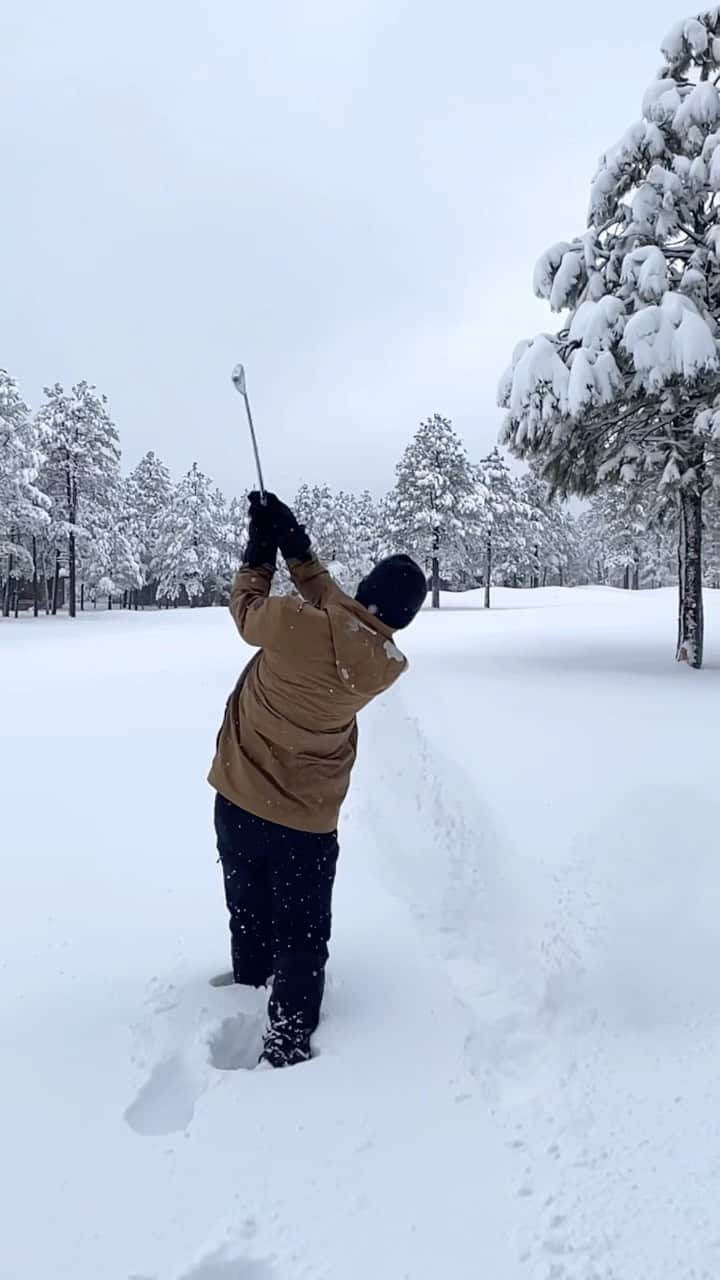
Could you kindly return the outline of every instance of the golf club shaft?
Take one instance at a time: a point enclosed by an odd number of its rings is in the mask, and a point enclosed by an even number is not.
[[[244,401],[249,425],[256,464],[259,484],[259,490],[262,504],[265,505],[266,501],[266,494],[261,463],[251,409],[247,391],[244,389],[242,393]]]

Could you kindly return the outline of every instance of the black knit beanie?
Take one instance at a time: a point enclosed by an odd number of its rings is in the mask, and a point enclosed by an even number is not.
[[[427,583],[423,571],[409,556],[400,554],[389,557],[379,562],[359,585],[356,596],[357,601],[392,629],[399,630],[409,625],[422,606],[427,594]]]

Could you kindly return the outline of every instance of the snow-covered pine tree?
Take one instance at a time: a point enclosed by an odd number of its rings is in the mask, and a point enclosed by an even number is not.
[[[38,612],[38,567],[37,546],[38,538],[49,521],[48,512],[49,503],[38,486],[38,475],[42,459],[40,435],[14,381],[5,370],[0,369],[0,578],[2,582],[2,614],[9,617],[14,592],[16,600],[20,579],[32,577],[34,613]]]
[[[311,533],[313,514],[312,489],[308,484],[304,482],[300,485],[292,504],[292,508],[298,520],[307,530],[312,539],[312,531]]]
[[[395,548],[414,556],[430,572],[433,608],[439,608],[441,578],[450,574],[468,552],[468,547],[476,536],[482,508],[482,493],[464,447],[448,419],[436,414],[421,424],[396,469],[396,484],[387,501],[388,532],[396,544]]]
[[[562,571],[562,565],[566,566],[567,585],[578,585],[581,580],[580,576],[581,562],[581,547],[577,516],[563,505],[560,509],[561,532],[559,533],[561,562],[557,570],[559,578]]]
[[[590,584],[605,585],[608,579],[607,567],[605,561],[605,548],[601,530],[591,507],[586,507],[576,519],[577,545],[577,581],[584,585]]]
[[[315,485],[311,491],[311,500],[310,527],[312,539],[322,558],[330,564],[342,563],[345,557],[348,532],[346,515],[341,495],[334,494],[327,485]]]
[[[293,508],[299,520],[306,528],[311,539],[314,551],[329,567],[333,575],[345,591],[351,591],[360,579],[356,569],[355,538],[355,514],[356,500],[352,494],[335,493],[326,485],[309,486],[303,483],[296,495]]]
[[[51,504],[48,523],[41,531],[36,540],[36,555],[40,588],[46,613],[56,615],[60,600],[60,583],[66,579],[67,565],[65,527],[61,521],[55,504]]]
[[[512,581],[513,575],[518,576],[525,552],[525,539],[530,510],[520,492],[518,483],[512,475],[498,448],[496,447],[475,469],[477,491],[481,495],[479,529],[486,609],[491,607],[491,588],[497,572],[504,581]]]
[[[44,435],[46,460],[42,473],[43,487],[52,501],[54,529],[66,540],[69,594],[68,603],[69,617],[75,617],[77,609],[77,578],[78,540],[93,522],[93,513],[107,505],[118,477],[120,451],[117,431],[108,413],[106,397],[99,395],[94,387],[83,381],[74,386],[68,395],[59,383],[45,390],[46,402],[38,412],[37,422]]]
[[[318,485],[310,486],[303,484],[298,491],[293,508],[299,520],[306,528],[319,557],[329,563],[339,558],[345,549],[347,530],[345,517],[339,495],[333,494],[328,485]]]
[[[154,567],[161,523],[171,501],[172,485],[169,470],[153,451],[148,451],[128,476],[126,493],[127,501],[132,512],[134,538],[141,571],[141,601],[142,605],[154,603],[157,590],[157,580],[154,575]]]
[[[99,598],[107,597],[108,607],[112,608],[114,598],[119,596],[130,605],[137,602],[136,596],[144,581],[144,575],[134,502],[135,492],[129,479],[123,480],[118,476],[114,485],[108,491],[102,504],[96,505],[85,525],[83,537],[78,540],[79,564],[82,576],[81,601],[84,601],[86,587],[95,603]]]
[[[366,490],[357,497],[351,496],[350,515],[351,519],[352,539],[351,553],[355,582],[358,583],[374,566],[385,553],[382,505],[375,502],[370,492]]]
[[[676,492],[680,525],[680,586],[678,658],[700,668],[703,654],[702,551],[702,504],[710,465],[715,465],[720,424],[718,329],[720,298],[720,8],[715,7],[676,26],[663,44],[664,66],[644,97],[641,119],[603,157],[592,187],[588,230],[573,241],[556,244],[541,259],[535,271],[535,290],[556,312],[569,312],[558,334],[543,334],[516,347],[511,367],[501,382],[499,401],[508,410],[503,438],[519,456],[542,458],[552,483],[564,492],[591,493],[606,480],[654,476],[657,483]]]
[[[604,485],[595,495],[576,523],[578,539],[578,556],[581,563],[581,580],[635,590],[643,586],[655,587],[669,583],[677,572],[677,564],[673,566],[672,543],[677,540],[675,503],[662,501],[646,485],[617,483]]]
[[[648,532],[648,512],[636,485],[615,484],[606,486],[594,497],[592,505],[603,533],[604,563],[611,580],[627,589],[638,590],[640,586],[643,544],[647,542]]]
[[[216,577],[221,561],[221,553],[227,516],[221,494],[195,463],[175,488],[169,505],[159,523],[157,553],[153,571],[158,579],[158,599],[176,603],[184,596],[193,607],[201,602],[205,596],[213,597],[217,587]]]
[[[654,589],[663,586],[669,586],[677,580],[677,554],[678,542],[677,519],[677,504],[673,508],[663,507],[659,519],[653,519],[647,528],[642,544],[642,572],[641,585]]]
[[[549,495],[547,484],[534,468],[530,468],[517,482],[517,488],[525,506],[521,543],[523,553],[522,578],[532,589],[546,585],[549,574],[555,569],[558,556],[558,526],[561,522],[559,506]]]
[[[231,584],[226,571],[226,550],[228,538],[228,509],[225,497],[218,485],[212,487],[210,502],[210,522],[214,544],[214,550],[211,557],[213,562],[206,577],[204,604],[228,604]]]
[[[234,573],[243,562],[249,531],[248,494],[244,493],[232,499],[228,507],[227,526],[227,555],[230,569]]]
[[[525,515],[521,509],[523,528],[521,542],[524,546],[527,567],[525,577],[531,587],[545,586],[554,579],[561,585],[569,585],[573,577],[573,567],[577,559],[577,531],[575,522],[536,467],[532,467],[519,479],[518,488]]]
[[[227,508],[223,529],[218,570],[218,578],[221,583],[221,592],[223,603],[229,599],[233,579],[243,561],[248,538],[249,528],[248,495],[244,493],[238,497],[232,498]]]
[[[377,527],[376,540],[371,544],[374,552],[371,563],[375,564],[380,559],[396,553],[399,549],[397,536],[394,531],[392,522],[393,518],[394,490],[386,493],[375,505],[377,520]]]
[[[342,490],[332,494],[327,509],[327,520],[325,538],[332,553],[329,559],[332,570],[343,589],[353,596],[361,575],[358,565],[357,530],[357,500],[354,494]]]

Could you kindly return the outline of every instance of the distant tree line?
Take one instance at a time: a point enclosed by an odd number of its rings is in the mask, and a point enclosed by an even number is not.
[[[225,603],[247,539],[246,495],[227,499],[195,463],[176,484],[157,455],[149,451],[128,475],[121,474],[119,438],[104,397],[84,381],[66,392],[59,384],[47,389],[42,407],[32,415],[9,374],[0,370],[0,597],[5,618],[26,611],[75,615],[88,608],[201,606]],[[381,555],[402,549],[413,555],[426,568],[435,607],[442,592],[482,588],[489,607],[493,585],[536,587],[600,583],[632,589],[665,584],[673,580],[677,519],[671,504],[656,502],[641,485],[608,484],[581,513],[573,515],[551,492],[536,466],[514,475],[497,447],[482,461],[472,462],[449,420],[435,414],[419,426],[398,464],[393,488],[383,498],[332,490],[326,485],[302,485],[293,502],[318,551],[349,590]],[[713,520],[707,539],[706,575],[709,583],[720,586],[720,543],[716,502],[705,505]],[[286,576],[279,574],[279,590],[291,589]]]

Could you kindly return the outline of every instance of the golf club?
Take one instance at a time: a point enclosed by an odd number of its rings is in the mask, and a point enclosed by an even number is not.
[[[232,382],[236,389],[243,398],[250,430],[257,470],[260,496],[262,504],[266,505],[266,494],[256,436],[252,414],[247,391],[245,371],[243,364],[239,363],[234,368],[232,374]]]

